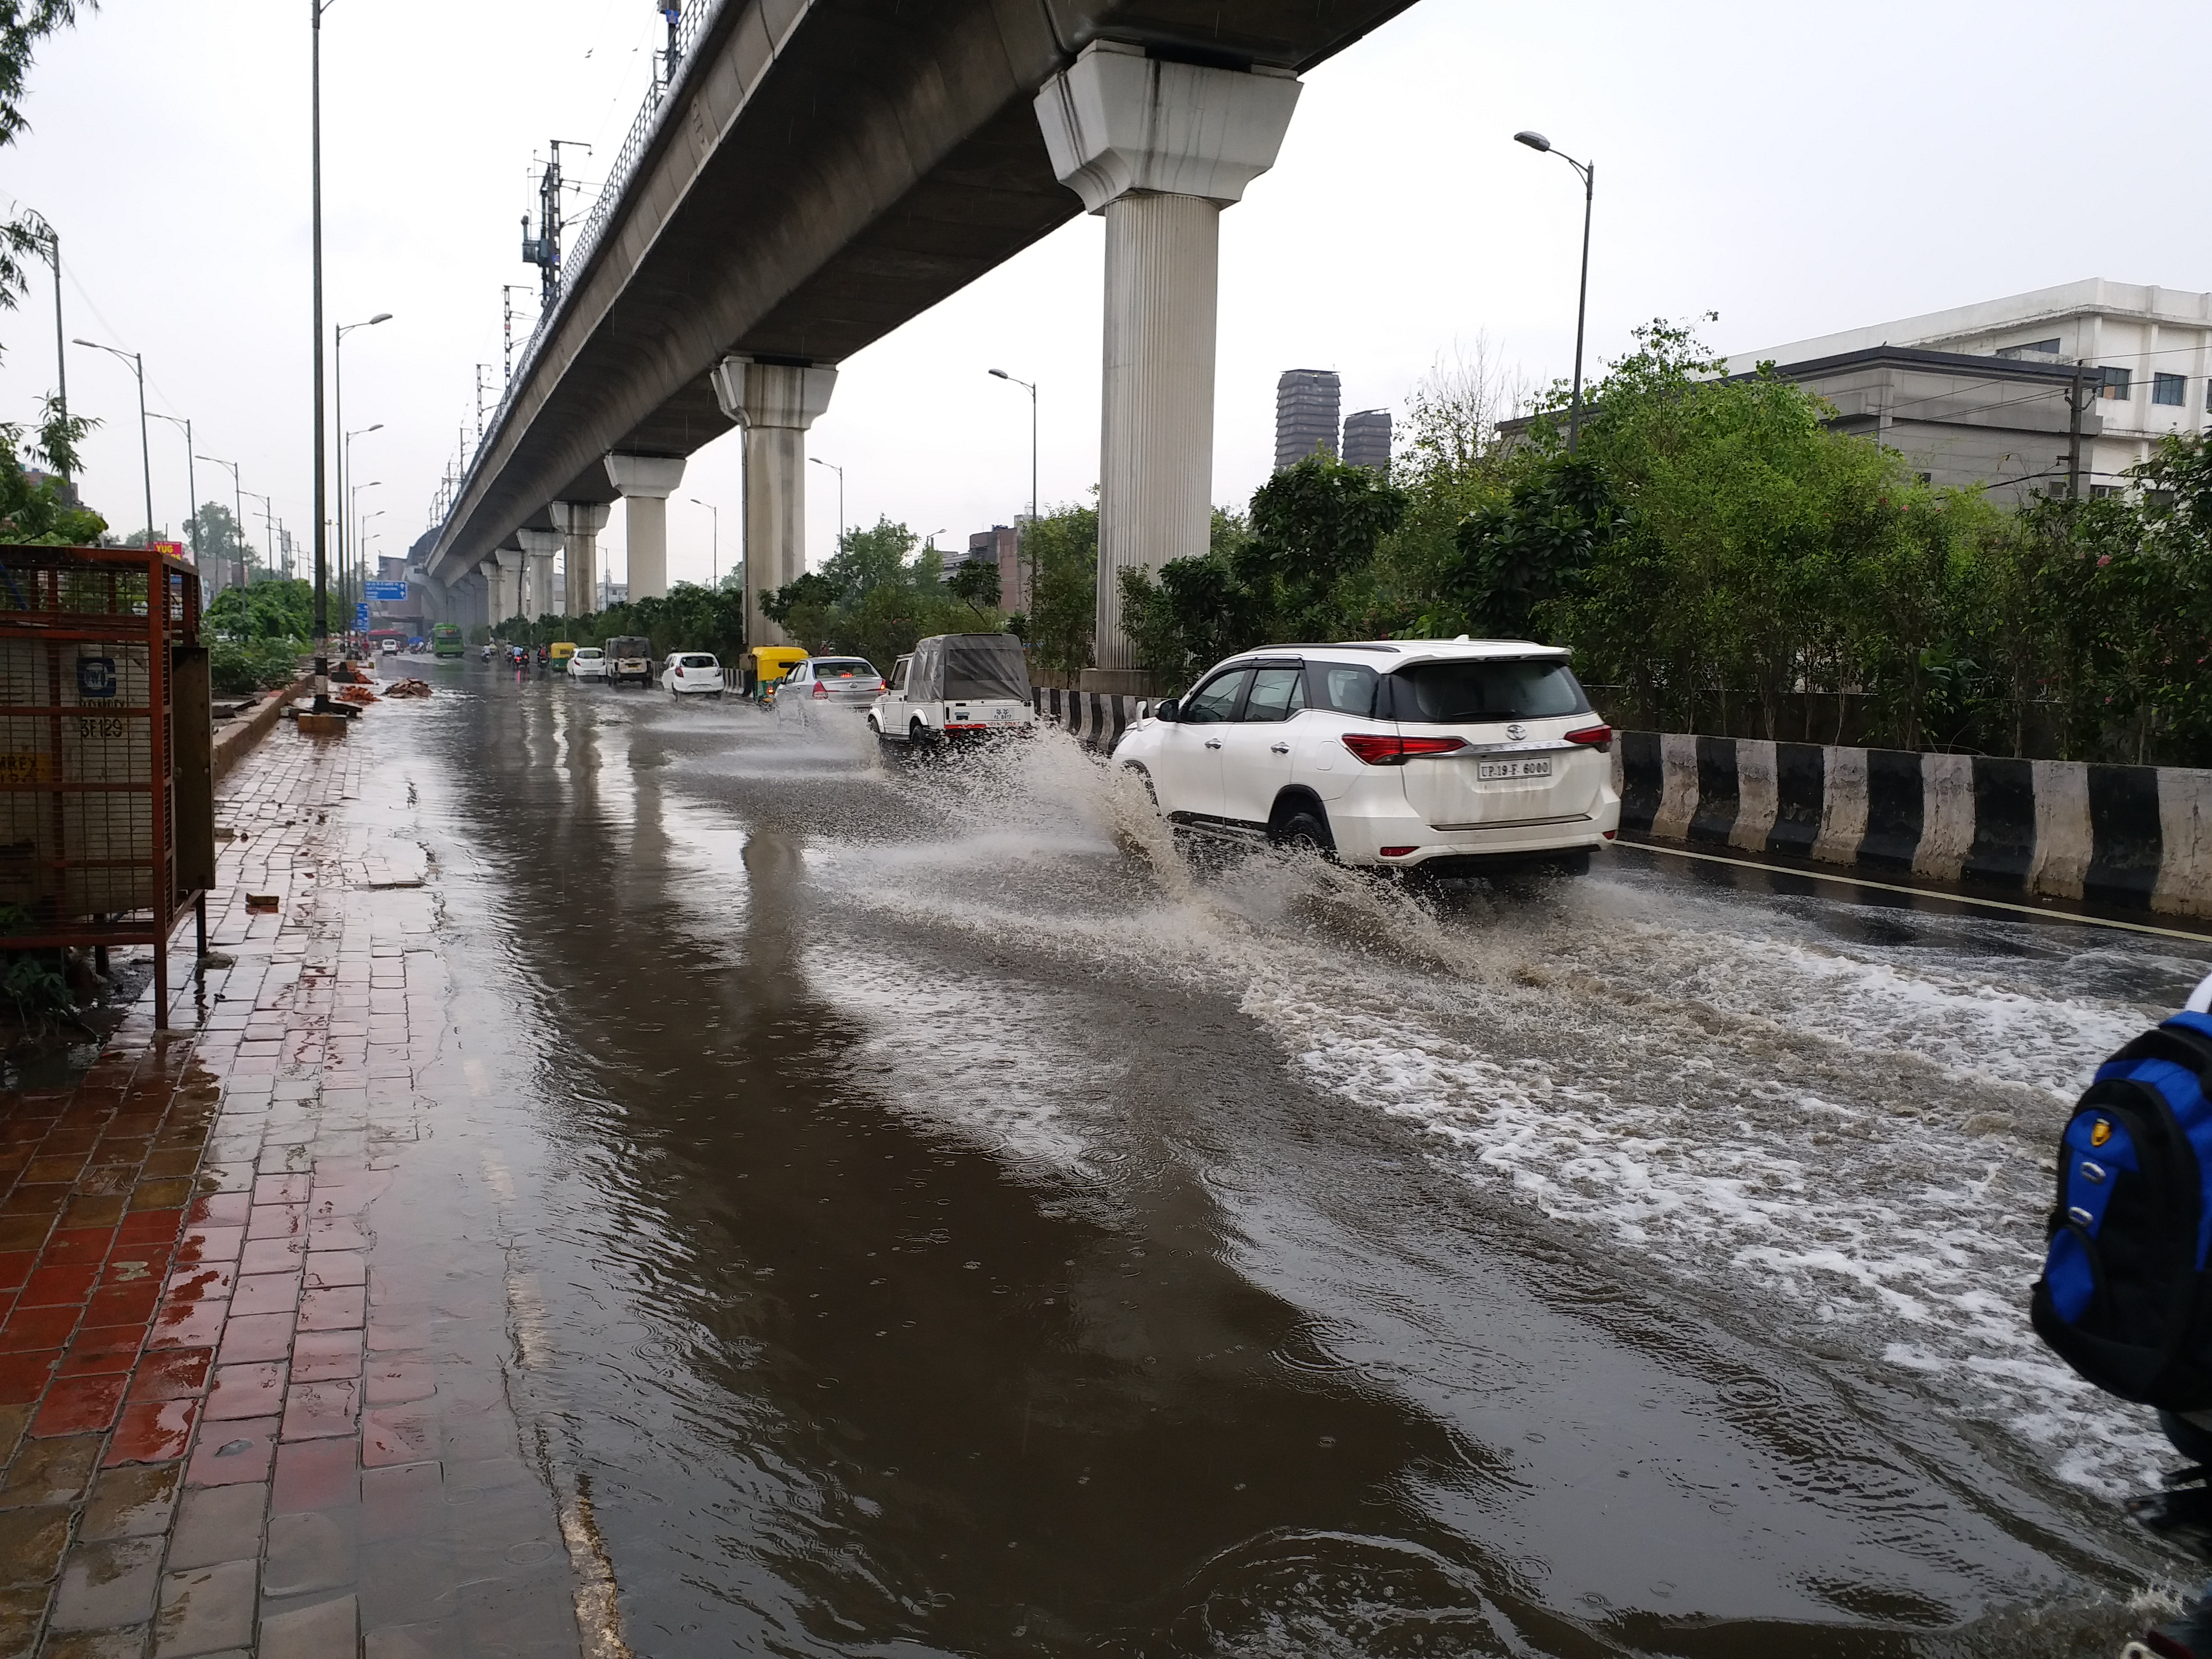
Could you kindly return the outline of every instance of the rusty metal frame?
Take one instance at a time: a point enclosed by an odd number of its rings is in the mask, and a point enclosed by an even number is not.
[[[173,649],[199,645],[200,574],[185,560],[145,550],[0,545],[0,648],[24,642],[43,642],[46,696],[32,703],[10,703],[0,690],[0,723],[43,718],[52,776],[0,777],[0,794],[30,793],[49,798],[56,856],[15,860],[55,877],[50,895],[35,899],[30,926],[0,938],[0,949],[151,945],[154,949],[156,1029],[167,1027],[170,1004],[169,939],[187,909],[198,916],[199,954],[206,950],[205,890],[179,890]],[[65,772],[64,721],[85,719],[84,704],[65,702],[60,686],[64,647],[87,644],[146,648],[148,696],[143,705],[94,705],[103,719],[145,721],[148,737],[146,781],[121,783],[69,779]],[[143,793],[151,802],[146,846],[122,857],[70,859],[65,825],[70,797]],[[106,917],[68,914],[65,875],[71,869],[145,869],[151,907]]]

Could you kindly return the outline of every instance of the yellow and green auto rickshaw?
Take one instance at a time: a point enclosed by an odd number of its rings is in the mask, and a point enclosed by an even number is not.
[[[578,648],[574,641],[556,641],[550,645],[546,666],[550,674],[565,677],[568,672],[569,662]]]
[[[767,646],[746,649],[738,659],[744,696],[764,702],[772,699],[774,686],[784,678],[794,665],[805,661],[810,653],[802,647],[782,646]]]

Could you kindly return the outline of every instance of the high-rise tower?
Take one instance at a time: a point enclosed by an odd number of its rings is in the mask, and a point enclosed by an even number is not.
[[[1344,419],[1341,457],[1346,465],[1367,468],[1381,475],[1387,475],[1389,469],[1394,418],[1387,409],[1374,409],[1352,413]]]
[[[1323,451],[1336,453],[1340,398],[1340,380],[1334,371],[1304,369],[1285,370],[1278,381],[1275,468],[1279,472],[1310,455]]]

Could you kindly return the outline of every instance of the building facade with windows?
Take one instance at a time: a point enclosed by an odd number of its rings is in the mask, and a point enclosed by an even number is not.
[[[1018,526],[994,525],[988,530],[970,533],[964,552],[946,558],[943,578],[948,582],[963,564],[978,562],[993,565],[999,573],[1000,589],[1000,610],[1006,614],[1027,614],[1031,607],[1032,598],[1028,562],[1020,556],[1020,531]]]
[[[1385,408],[1356,411],[1344,419],[1341,458],[1346,465],[1362,467],[1387,477],[1390,467],[1393,425],[1392,413]]]
[[[1337,453],[1341,395],[1340,376],[1334,371],[1291,368],[1279,376],[1278,385],[1274,470],[1279,471],[1316,453]]]
[[[1766,362],[1838,403],[1839,427],[1867,431],[1916,459],[1936,483],[1986,483],[1997,500],[2064,491],[2069,397],[2077,368],[2093,390],[2083,422],[2082,470],[2085,495],[2125,488],[2127,470],[2147,459],[2160,437],[2212,428],[2212,294],[2090,279],[1730,356],[1729,372],[1746,374]]]

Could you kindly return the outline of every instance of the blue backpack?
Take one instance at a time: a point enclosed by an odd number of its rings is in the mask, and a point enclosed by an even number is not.
[[[2049,1221],[2046,1266],[2033,1292],[2032,1321],[2041,1338],[2087,1381],[2122,1398],[2180,1413],[2212,1409],[2212,1015],[2202,1010],[2209,979],[2185,1011],[2134,1040],[2099,1069],[2065,1127],[2059,1152],[2057,1205]]]

